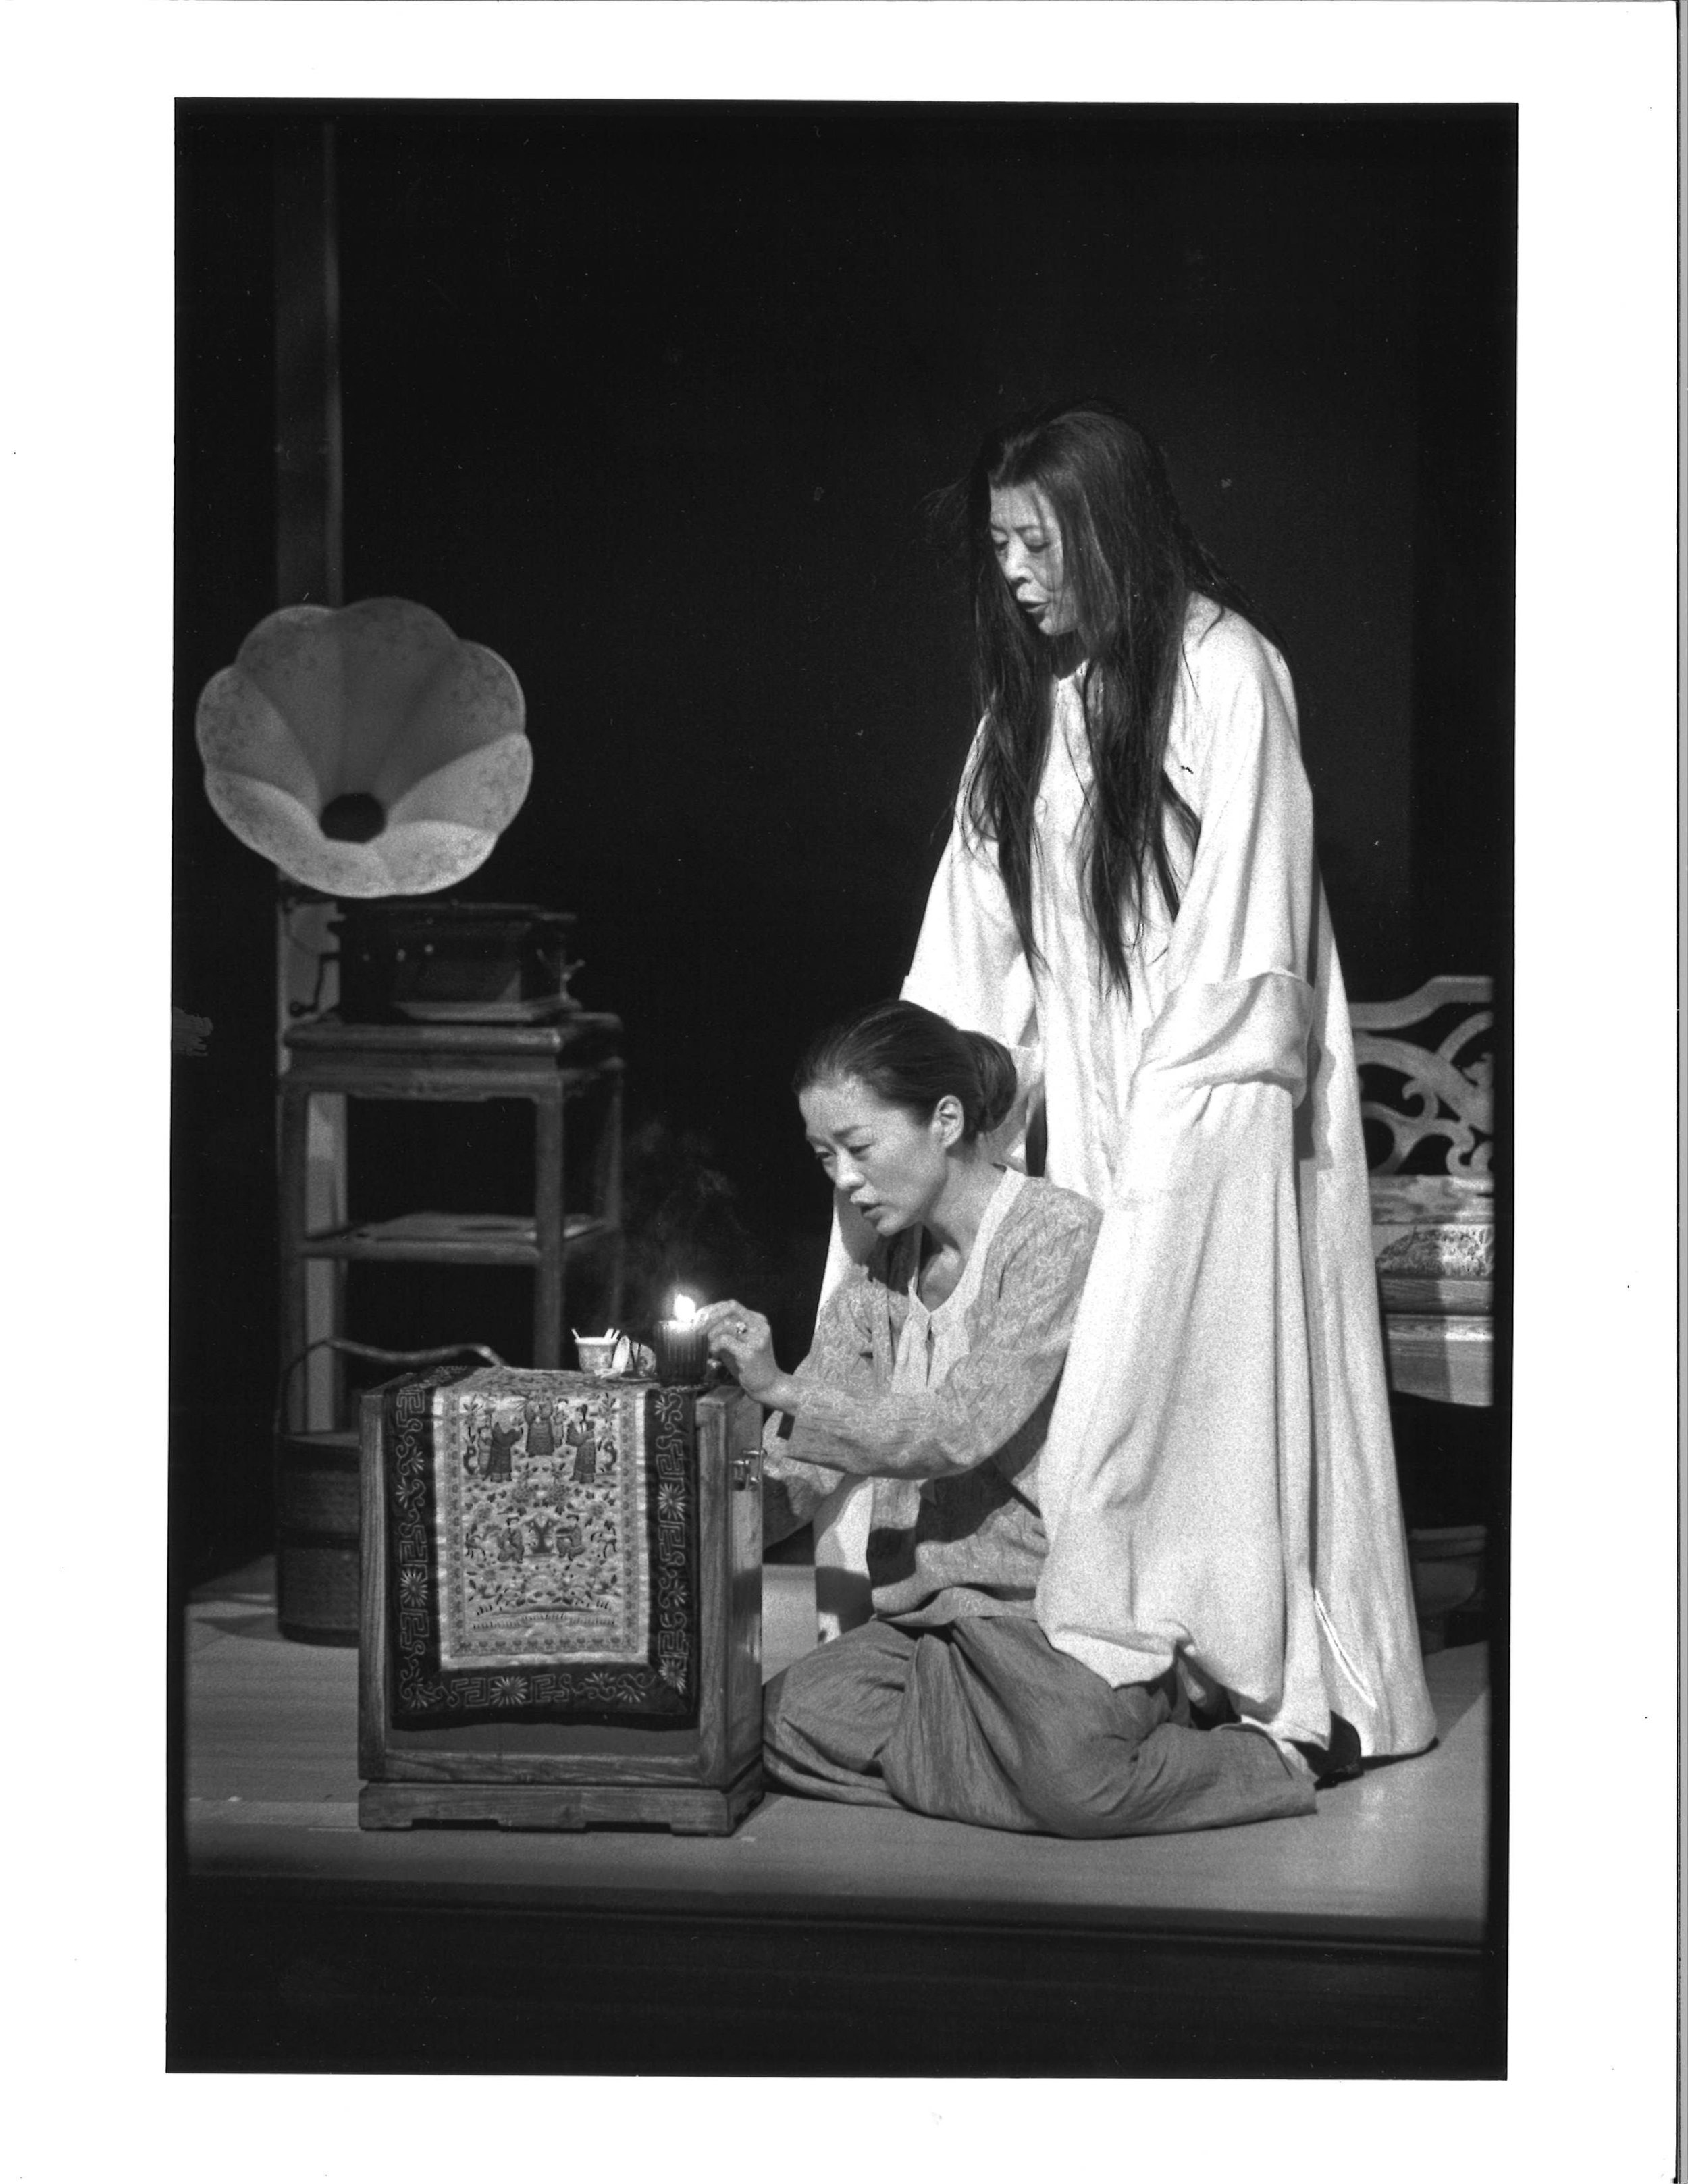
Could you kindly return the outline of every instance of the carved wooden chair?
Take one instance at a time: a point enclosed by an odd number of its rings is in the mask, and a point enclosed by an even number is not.
[[[1495,1199],[1491,1169],[1493,986],[1488,977],[1435,978],[1402,1000],[1351,1006],[1369,1162],[1373,1228],[1390,1385],[1396,1394],[1466,1406],[1489,1406],[1494,1400]],[[1457,1616],[1483,1628],[1487,1528],[1468,1524],[1412,1529],[1407,1540],[1423,1648],[1429,1654],[1449,1641]]]
[[[1373,1234],[1380,1285],[1391,1386],[1398,1392],[1471,1406],[1493,1402],[1495,1212],[1491,1167],[1493,983],[1487,977],[1436,977],[1402,1000],[1351,1006],[1370,1164]]]

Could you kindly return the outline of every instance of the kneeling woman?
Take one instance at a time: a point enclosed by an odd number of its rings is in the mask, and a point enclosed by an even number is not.
[[[1010,1111],[1016,1073],[1006,1049],[908,1002],[878,1005],[821,1036],[806,1054],[795,1084],[808,1139],[831,1181],[865,1216],[880,1240],[827,1301],[809,1357],[794,1374],[779,1369],[765,1318],[731,1300],[707,1308],[710,1349],[730,1364],[745,1390],[791,1422],[783,1450],[769,1459],[769,1485],[799,1523],[845,1474],[873,1478],[872,1619],[797,1662],[766,1688],[764,1760],[773,1782],[789,1791],[1023,1831],[1097,1838],[1220,1825],[1312,1810],[1314,1776],[1301,1758],[1255,1730],[1192,1728],[1173,1670],[1150,1685],[1117,1687],[1049,1644],[1033,1615],[1045,1539],[1039,1510],[1038,1463],[1100,1216],[1079,1195],[992,1163],[980,1141]]]

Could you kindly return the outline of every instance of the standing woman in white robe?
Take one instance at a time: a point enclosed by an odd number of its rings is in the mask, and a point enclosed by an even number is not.
[[[1312,817],[1288,669],[1182,521],[1159,454],[1111,403],[1089,401],[1018,422],[985,442],[967,484],[980,724],[903,996],[1010,1045],[1022,1069],[1020,1133],[1041,1104],[1048,1179],[1090,1197],[1105,1216],[1048,1440],[1042,1493],[1049,1550],[1035,1607],[1050,1641],[1117,1685],[1150,1682],[1174,1663],[1199,1701],[1218,1697],[1282,1741],[1331,1747],[1333,1715],[1351,1724],[1367,1757],[1421,1751],[1436,1732],[1421,1666],[1387,1407],[1351,1031],[1314,854]],[[856,1559],[866,1511],[844,1490],[816,1521],[822,1586]]]

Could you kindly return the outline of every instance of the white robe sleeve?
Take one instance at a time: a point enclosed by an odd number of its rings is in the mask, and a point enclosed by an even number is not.
[[[900,996],[944,1016],[967,1029],[985,1033],[1009,1049],[1015,1060],[1020,1089],[1014,1110],[988,1141],[992,1157],[1023,1167],[1027,1129],[1041,1091],[1043,1072],[1033,977],[1019,939],[994,851],[976,833],[967,814],[968,794],[980,748],[981,729],[968,755],[949,839],[933,883],[916,952]]]
[[[1201,738],[1199,843],[1171,937],[1164,998],[1123,1102],[1114,1201],[1106,1209],[1039,1475],[1049,1553],[1038,1596],[1038,1614],[1050,1641],[1117,1684],[1151,1680],[1177,1657],[1228,1691],[1241,1714],[1279,1737],[1324,1741],[1332,1710],[1353,1721],[1368,1754],[1421,1749],[1435,1730],[1419,1663],[1384,1391],[1351,1044],[1315,861],[1312,813],[1287,671],[1248,625],[1228,616],[1189,651]]]

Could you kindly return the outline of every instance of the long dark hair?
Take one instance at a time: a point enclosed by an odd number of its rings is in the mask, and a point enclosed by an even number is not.
[[[891,1000],[870,1005],[816,1035],[805,1050],[793,1081],[798,1096],[816,1085],[855,1080],[886,1103],[905,1109],[924,1122],[944,1096],[955,1096],[963,1111],[963,1144],[995,1129],[1012,1109],[1017,1089],[1016,1066],[1007,1049],[986,1034],[960,1028],[944,1017],[910,1001]]]
[[[1189,532],[1175,500],[1162,454],[1111,400],[1097,398],[1038,411],[996,429],[983,443],[966,482],[966,518],[975,628],[976,702],[987,726],[964,816],[983,839],[993,843],[1022,948],[1038,961],[1030,916],[1034,805],[1048,750],[1058,645],[1084,660],[1079,684],[1095,777],[1082,850],[1086,911],[1109,982],[1129,997],[1128,956],[1154,888],[1175,916],[1180,892],[1167,838],[1169,817],[1193,851],[1200,822],[1164,770],[1190,595],[1198,593],[1258,622],[1258,616]],[[1077,616],[1071,639],[1047,638],[1019,610],[997,564],[989,527],[993,489],[1033,486],[1045,496],[1061,528],[1065,593]]]

